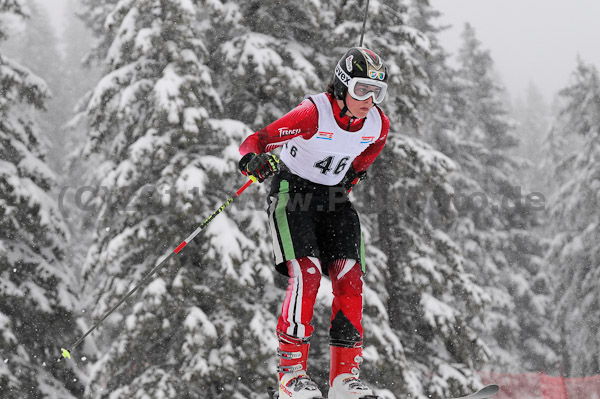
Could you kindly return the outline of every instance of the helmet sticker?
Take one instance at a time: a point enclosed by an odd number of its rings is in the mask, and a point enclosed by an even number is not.
[[[351,81],[351,76],[346,73],[343,69],[339,63],[338,63],[335,70],[335,74],[338,79],[346,86],[348,86],[350,79]]]
[[[348,72],[352,72],[353,68],[352,63],[354,57],[352,56],[354,55],[351,55],[346,58],[346,68]]]
[[[378,55],[372,51],[364,48],[362,48],[361,51],[367,57],[365,57],[370,64],[376,69],[380,69],[382,66],[382,61]]]
[[[385,77],[385,73],[381,71],[370,70],[369,73],[369,78],[374,79],[378,79],[383,81]]]

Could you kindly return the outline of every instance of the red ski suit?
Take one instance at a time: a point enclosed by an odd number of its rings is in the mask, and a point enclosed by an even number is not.
[[[332,309],[330,334],[335,345],[358,346],[362,343],[363,332],[362,325],[362,270],[358,259],[339,259],[325,265],[332,283],[334,298]],[[286,261],[289,277],[289,283],[277,328],[279,332],[291,337],[305,339],[310,337],[314,329],[311,323],[314,306],[322,275],[322,266],[316,257],[303,257]],[[298,136],[308,140],[318,132],[319,113],[314,103],[307,99],[284,116],[246,138],[239,150],[242,156],[251,153],[262,153],[271,151]],[[378,139],[353,160],[352,167],[356,172],[366,171],[384,147],[389,129],[389,118],[377,107],[382,123],[382,129]],[[340,117],[340,108],[336,101],[328,94],[334,116],[338,126],[344,130],[352,132],[360,130],[366,120],[351,118],[347,116]]]
[[[318,112],[314,104],[309,100],[304,100],[301,104],[276,121],[246,138],[239,148],[241,156],[251,153],[262,153],[271,151],[276,148],[283,145],[294,137],[300,136],[307,140],[318,132]],[[389,130],[389,119],[378,107],[383,123],[381,135],[378,140],[355,159],[352,164],[353,169],[357,172],[365,171],[377,157],[384,147]],[[339,126],[343,129],[349,131],[358,131],[365,121],[361,119],[352,119],[346,115],[340,119],[339,114],[341,110],[337,102],[332,100],[333,113]]]

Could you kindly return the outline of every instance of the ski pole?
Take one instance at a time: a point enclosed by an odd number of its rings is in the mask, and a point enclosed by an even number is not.
[[[244,185],[207,219],[191,234],[183,241],[164,259],[147,274],[142,279],[136,286],[132,289],[116,304],[112,307],[83,335],[67,348],[61,348],[63,358],[71,358],[70,352],[74,349],[112,313],[142,286],[167,263],[170,258],[177,254],[188,244],[219,214],[253,183],[258,180],[252,175],[249,180]]]
[[[363,23],[362,27],[360,40],[359,47],[362,47],[363,45],[363,39],[365,31],[366,24],[368,12],[369,2],[369,0],[367,0],[365,8],[364,18],[363,19]]]

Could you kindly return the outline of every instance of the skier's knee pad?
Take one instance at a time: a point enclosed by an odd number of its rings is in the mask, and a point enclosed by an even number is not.
[[[303,287],[304,294],[312,296],[312,295],[316,296],[320,283],[322,274],[320,261],[314,257],[303,257],[287,261],[288,273],[290,277],[290,284],[293,284],[293,279],[301,279]]]
[[[342,295],[362,295],[362,288],[363,284],[362,279],[362,271],[360,263],[353,259],[341,259],[333,262],[328,265],[329,274],[331,278],[334,294],[338,293]]]
[[[350,259],[344,259],[332,262],[329,266],[329,274],[331,278],[334,297],[332,308],[332,316],[330,330],[330,337],[332,345],[345,346],[353,346],[362,341],[363,332],[362,325],[362,290],[363,286],[362,277],[362,271],[360,265],[356,260]]]

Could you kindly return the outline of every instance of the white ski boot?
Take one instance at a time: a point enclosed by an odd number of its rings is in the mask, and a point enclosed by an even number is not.
[[[309,348],[309,343],[305,340],[289,336],[285,334],[278,333],[279,343],[278,355],[280,359],[278,370],[279,388],[279,399],[322,399],[322,394],[318,387],[306,373]]]
[[[374,399],[378,398],[368,386],[367,386],[358,378],[360,365],[362,362],[362,347],[349,347],[331,346],[330,381],[330,387],[328,395],[328,399]]]
[[[343,373],[339,375],[334,379],[329,391],[328,399],[365,399],[378,398],[373,393],[373,391],[360,380],[356,375]]]
[[[279,381],[279,399],[322,399],[322,394],[318,387],[305,372],[302,370],[291,373],[285,373]]]

